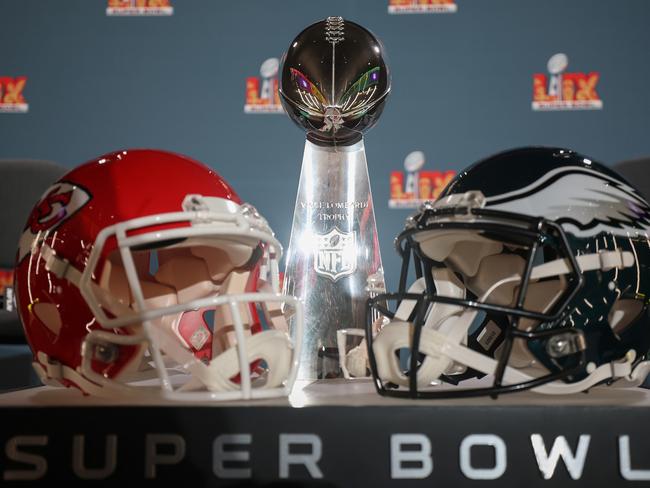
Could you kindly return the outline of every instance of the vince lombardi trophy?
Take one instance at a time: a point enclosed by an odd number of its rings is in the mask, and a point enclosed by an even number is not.
[[[305,330],[298,377],[302,379],[330,378],[343,376],[337,345],[337,330],[364,328],[369,285],[376,289],[378,276],[383,283],[383,273],[364,145],[363,134],[377,122],[390,90],[390,74],[384,58],[384,47],[373,34],[361,26],[338,17],[329,17],[306,28],[293,40],[286,53],[281,70],[280,97],[286,111],[292,120],[307,132],[284,279],[285,291],[301,300],[305,307]]]

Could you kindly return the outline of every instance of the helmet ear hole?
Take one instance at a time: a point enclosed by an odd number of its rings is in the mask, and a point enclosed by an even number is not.
[[[643,311],[643,303],[641,300],[620,298],[616,301],[610,310],[608,317],[608,321],[612,330],[616,336],[620,336],[630,324],[634,323],[639,316]]]
[[[33,303],[32,311],[44,326],[48,328],[53,333],[58,336],[62,325],[62,322],[60,314],[56,305],[52,303],[42,302]]]

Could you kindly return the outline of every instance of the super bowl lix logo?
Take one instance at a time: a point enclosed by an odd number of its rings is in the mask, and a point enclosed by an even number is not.
[[[457,10],[457,5],[455,4],[455,0],[389,0],[388,11],[391,14],[431,13],[455,13]]]
[[[248,77],[246,81],[246,99],[244,109],[244,113],[283,113],[284,111],[280,101],[278,90],[278,78],[279,62],[278,58],[270,58],[263,62],[260,68],[260,72],[261,78],[253,77]]]
[[[325,234],[316,236],[317,240],[317,246],[314,252],[314,268],[317,274],[327,277],[335,281],[341,277],[349,275],[355,272],[357,267],[356,259],[355,232],[353,231],[348,233],[340,231],[336,226],[331,231]]]
[[[173,7],[169,0],[108,0],[108,6],[105,13],[109,16],[168,16],[173,15]]]
[[[0,310],[8,311],[12,311],[15,309],[13,288],[14,276],[14,269],[0,269]]]
[[[456,173],[452,170],[442,171],[435,171],[421,170],[425,162],[425,154],[421,151],[413,151],[406,156],[404,163],[405,172],[397,171],[391,172],[390,181],[390,193],[389,208],[405,209],[418,208],[423,202],[435,200],[448,183],[452,180]]]
[[[565,71],[568,65],[568,57],[562,53],[557,53],[550,58],[547,65],[549,75],[539,73],[533,75],[533,96],[532,109],[536,111],[602,109],[603,103],[595,90],[600,76],[598,72],[583,73],[579,72],[571,73]]]
[[[13,78],[11,77],[0,77],[0,112],[7,113],[24,113],[28,112],[29,106],[24,97],[23,92],[26,84],[27,78],[23,76]]]

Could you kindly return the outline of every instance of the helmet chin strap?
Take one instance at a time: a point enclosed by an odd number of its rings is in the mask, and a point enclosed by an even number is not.
[[[455,315],[447,317],[437,328],[424,328],[421,338],[420,347],[420,351],[426,355],[422,365],[417,372],[418,377],[417,382],[419,387],[430,385],[440,378],[447,370],[455,364],[467,365],[467,364],[457,360],[446,351],[446,348],[437,348],[435,339],[432,343],[428,343],[427,338],[424,332],[435,332],[436,337],[445,337],[444,345],[448,343],[452,344],[465,348],[461,343],[466,340],[469,329],[479,312],[475,309],[468,309],[459,316]]]
[[[392,322],[378,333],[373,345],[381,377],[384,378],[382,372],[387,375],[385,379],[399,385],[408,386],[409,378],[402,372],[397,355],[398,350],[411,348],[412,323],[406,322],[416,306],[416,300],[403,300],[395,314],[400,322]],[[466,340],[467,332],[478,312],[476,309],[466,309],[461,306],[433,302],[426,318],[423,330],[436,330],[450,341],[460,343]],[[417,372],[417,383],[419,387],[425,387],[433,383],[453,365],[453,359],[445,354],[426,350],[424,334],[420,343],[420,351],[426,355]],[[443,296],[462,299],[465,297],[465,287],[449,268],[433,268],[432,273],[437,293]],[[424,293],[424,279],[420,278],[409,289],[408,293]]]
[[[622,387],[639,386],[650,371],[650,361],[644,361],[633,367],[635,354],[631,350],[623,359],[599,366],[584,379],[573,383],[565,383],[557,381],[551,382],[532,389],[532,391],[547,394],[567,394],[581,392],[609,379],[617,379],[613,386]],[[427,344],[426,349],[438,354],[444,354],[456,361],[489,375],[494,374],[497,367],[498,361],[485,355],[460,344],[456,344],[450,341],[439,332],[430,330],[422,330],[422,345]],[[504,376],[504,385],[530,381],[536,378],[507,365]]]
[[[172,332],[167,327],[158,327],[154,324],[150,330],[161,350],[175,362],[177,366],[191,373],[192,379],[179,388],[179,391],[189,391],[201,389],[218,392],[242,389],[247,390],[243,378],[246,374],[250,375],[250,365],[260,359],[264,360],[269,367],[264,388],[274,388],[280,386],[287,377],[291,366],[291,357],[290,342],[286,333],[278,330],[268,330],[257,333],[245,338],[241,348],[245,350],[245,356],[241,356],[239,347],[230,348],[211,360],[209,364],[205,364],[190,351],[182,346]],[[240,376],[240,382],[233,382],[232,377]]]
[[[447,318],[441,326],[441,331],[427,328],[422,328],[419,352],[426,356],[417,371],[417,387],[422,388],[432,385],[454,362],[464,365],[470,365],[464,359],[463,355],[453,355],[450,345],[454,345],[464,350],[472,351],[461,344],[469,328],[477,314],[477,310],[468,310],[460,316],[454,316]],[[407,322],[393,322],[379,333],[373,344],[373,350],[376,356],[379,376],[384,380],[405,387],[409,385],[409,379],[401,369],[396,353],[401,349],[407,349],[411,347],[412,324]]]

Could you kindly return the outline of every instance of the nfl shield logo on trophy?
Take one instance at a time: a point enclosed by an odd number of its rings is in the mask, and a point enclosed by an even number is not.
[[[314,264],[314,268],[317,274],[328,277],[334,281],[338,280],[340,277],[349,275],[355,272],[356,268],[356,256],[355,235],[354,231],[347,233],[341,231],[336,227],[327,233],[322,235],[317,235],[317,248],[315,249]]]

